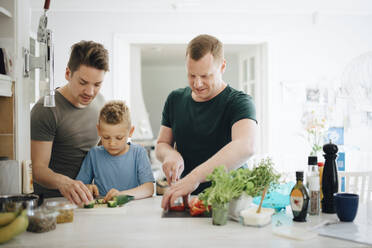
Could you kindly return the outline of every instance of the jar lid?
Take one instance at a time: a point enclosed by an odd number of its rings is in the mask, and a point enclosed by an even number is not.
[[[77,208],[77,206],[76,205],[71,203],[68,201],[49,201],[45,203],[45,205],[47,209],[62,210],[68,210]]]
[[[308,165],[317,165],[318,160],[317,162],[317,156],[309,156],[308,159]]]
[[[30,217],[40,218],[40,219],[44,218],[53,217],[57,217],[59,213],[57,213],[59,212],[51,209],[48,209],[44,207],[38,207],[40,208],[33,209],[28,211],[27,214]]]

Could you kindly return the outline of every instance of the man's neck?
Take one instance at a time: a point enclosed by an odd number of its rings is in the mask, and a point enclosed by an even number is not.
[[[70,94],[70,89],[69,89],[67,84],[62,87],[57,89],[58,92],[61,93],[62,96],[74,106],[77,108],[84,108],[88,106],[84,105],[83,105],[78,102],[75,101],[71,93]]]
[[[201,99],[197,98],[197,97],[193,91],[191,94],[191,95],[194,101],[199,102],[206,102],[211,100],[220,94],[227,86],[227,84],[226,83],[222,81],[220,86],[218,90],[213,95],[208,99]]]

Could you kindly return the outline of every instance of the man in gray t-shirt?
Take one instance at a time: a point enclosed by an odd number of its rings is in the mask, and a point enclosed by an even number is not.
[[[82,182],[74,180],[78,173],[82,162],[89,149],[98,143],[98,137],[96,127],[99,112],[104,103],[103,96],[99,93],[105,74],[108,69],[108,52],[102,45],[91,41],[82,41],[73,45],[65,76],[68,83],[55,91],[56,108],[47,108],[43,106],[43,97],[36,103],[31,112],[31,157],[33,164],[33,173],[35,193],[42,194],[46,197],[56,197],[62,195],[76,204],[87,203],[93,199],[91,192]]]

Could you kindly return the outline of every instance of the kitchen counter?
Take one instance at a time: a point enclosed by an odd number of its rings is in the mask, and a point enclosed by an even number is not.
[[[298,241],[280,237],[273,234],[272,230],[278,223],[278,215],[273,217],[273,224],[259,228],[242,226],[239,222],[230,221],[224,226],[213,226],[211,218],[161,218],[162,209],[160,207],[161,197],[155,197],[133,201],[119,208],[76,209],[73,223],[58,224],[55,230],[41,234],[25,232],[0,247],[163,247],[235,247],[271,247],[275,248],[284,247],[309,247],[313,248],[326,247],[369,247],[362,244],[320,236],[306,241]],[[331,215],[310,216],[307,223],[293,223],[297,227],[309,227],[317,225],[325,219],[331,219],[336,220],[336,214]],[[285,219],[281,219],[281,223],[292,224],[291,217],[281,214]]]

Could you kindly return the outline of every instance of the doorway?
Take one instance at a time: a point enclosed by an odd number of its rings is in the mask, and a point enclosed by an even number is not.
[[[117,34],[114,39],[114,60],[113,64],[114,84],[114,98],[127,101],[134,114],[132,118],[137,130],[143,131],[134,135],[134,139],[156,139],[160,126],[162,109],[167,96],[172,90],[187,86],[187,81],[185,61],[186,42],[196,35],[181,37],[164,36],[156,37],[140,35],[136,36]],[[268,153],[268,121],[267,48],[266,42],[247,42],[243,37],[237,38],[233,41],[225,41],[222,36],[217,36],[224,44],[225,56],[227,67],[223,77],[224,81],[234,88],[241,90],[249,94],[254,98],[260,130],[258,141],[258,153]],[[130,56],[119,56],[126,53]],[[144,136],[143,132],[150,134]]]

